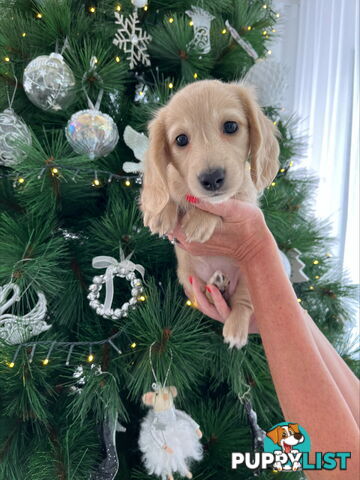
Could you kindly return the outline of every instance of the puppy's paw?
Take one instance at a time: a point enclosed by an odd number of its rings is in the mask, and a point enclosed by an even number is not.
[[[164,235],[171,231],[175,228],[177,221],[177,207],[174,203],[170,203],[157,215],[151,215],[145,212],[144,215],[144,225],[149,227],[152,233],[155,234]]]
[[[249,323],[247,319],[242,318],[242,315],[239,316],[237,308],[235,312],[234,310],[226,320],[223,329],[224,342],[229,344],[229,348],[235,347],[240,349],[247,344],[248,339]]]
[[[186,213],[182,221],[182,227],[186,236],[188,242],[198,242],[202,243],[207,241],[212,235],[214,231],[221,223],[221,218],[217,216],[210,213],[199,210],[200,209],[193,208]]]

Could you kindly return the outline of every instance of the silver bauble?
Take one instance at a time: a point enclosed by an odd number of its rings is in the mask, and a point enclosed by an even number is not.
[[[28,64],[24,71],[23,81],[24,89],[30,101],[43,110],[58,111],[63,109],[71,104],[75,96],[74,88],[75,86],[75,78],[73,73],[66,63],[61,55],[57,53],[51,53],[49,56],[45,55],[37,57]]]
[[[79,154],[86,154],[92,160],[96,158],[105,156],[114,150],[118,141],[119,137],[117,126],[110,116],[95,109],[86,109],[78,112],[72,115],[65,129],[66,137],[75,152]]]
[[[148,2],[148,0],[131,0],[131,3],[137,8],[142,8],[146,6],[147,6]]]
[[[9,108],[0,113],[0,166],[13,167],[25,159],[26,153],[21,149],[21,144],[28,145],[30,146],[32,142],[31,134],[29,129],[25,123],[15,113],[11,108]]]
[[[271,106],[276,107],[280,107],[283,101],[284,93],[287,87],[285,77],[285,67],[275,60],[267,58],[266,60],[261,59],[256,62],[249,70],[243,79],[243,81],[247,84],[253,85],[255,87],[259,104],[263,107],[267,107]]]

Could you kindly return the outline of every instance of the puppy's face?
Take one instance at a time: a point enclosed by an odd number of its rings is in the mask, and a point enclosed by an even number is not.
[[[215,82],[204,88],[198,84],[184,89],[177,94],[168,105],[166,112],[166,133],[170,156],[174,165],[184,180],[189,193],[199,198],[214,202],[229,199],[241,190],[246,169],[251,168],[247,161],[249,150],[249,126],[244,106],[234,90],[228,85]]]
[[[255,192],[260,191],[271,183],[278,170],[278,161],[279,147],[276,138],[276,129],[272,122],[266,117],[257,104],[251,89],[235,84],[226,84],[216,80],[206,80],[188,85],[177,93],[164,108],[158,111],[156,116],[149,126],[150,142],[145,162],[144,181],[141,199],[142,210],[148,219],[158,214],[164,209],[171,198],[178,198],[187,193],[211,202],[222,202],[241,192],[246,187],[249,191],[249,184]],[[170,182],[171,172],[177,174],[178,182]],[[174,190],[182,191],[178,196]]]
[[[267,433],[267,436],[275,443],[281,446],[285,453],[289,453],[292,449],[292,447],[304,441],[304,437],[299,430],[298,424],[287,424],[289,425],[279,426],[273,430]]]

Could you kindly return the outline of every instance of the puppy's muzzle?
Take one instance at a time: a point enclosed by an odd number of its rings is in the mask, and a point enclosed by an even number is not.
[[[216,191],[220,189],[223,185],[225,181],[225,172],[223,168],[218,168],[214,169],[210,169],[206,171],[201,173],[198,177],[199,182],[203,188],[207,191]]]

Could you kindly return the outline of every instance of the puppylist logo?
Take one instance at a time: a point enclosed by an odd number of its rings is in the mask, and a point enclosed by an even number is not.
[[[337,468],[343,470],[347,470],[347,460],[352,457],[350,452],[315,452],[315,463],[310,463],[309,458],[310,446],[311,448],[310,438],[306,430],[296,423],[283,422],[276,425],[266,433],[264,440],[264,451],[260,452],[232,453],[232,470],[243,464],[251,470],[265,470],[270,468],[275,471],[283,471],[287,472],[303,470],[333,470]]]

